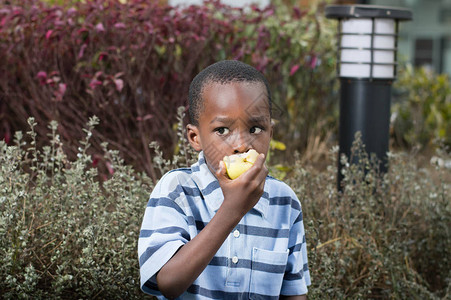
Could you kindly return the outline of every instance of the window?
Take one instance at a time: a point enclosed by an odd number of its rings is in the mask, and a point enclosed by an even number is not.
[[[417,66],[428,66],[432,68],[433,66],[433,39],[424,39],[420,38],[422,39],[416,39],[415,44],[415,52],[414,65]]]
[[[451,8],[447,7],[448,8],[442,8],[440,11],[440,23],[444,25],[451,24]]]

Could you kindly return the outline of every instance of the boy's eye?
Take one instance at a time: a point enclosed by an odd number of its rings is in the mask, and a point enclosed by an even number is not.
[[[224,127],[218,127],[220,128],[216,128],[215,131],[220,135],[224,135],[228,134],[230,130],[228,128]]]
[[[263,130],[262,128],[255,126],[250,129],[250,133],[257,134],[261,133]]]

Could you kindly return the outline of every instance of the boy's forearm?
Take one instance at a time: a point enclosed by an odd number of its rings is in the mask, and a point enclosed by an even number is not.
[[[157,276],[158,287],[165,297],[170,299],[175,298],[181,295],[203,271],[214,256],[232,230],[239,222],[242,216],[237,215],[233,212],[221,206],[216,214],[200,233],[192,240],[179,249],[177,253],[162,267]]]

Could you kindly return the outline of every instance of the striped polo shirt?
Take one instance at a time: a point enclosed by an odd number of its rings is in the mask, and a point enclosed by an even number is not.
[[[263,195],[258,202],[241,220],[238,225],[234,228],[207,267],[179,299],[276,299],[281,295],[299,295],[306,294],[310,279],[307,261],[307,253],[301,205],[294,192],[285,183],[268,176],[265,183]],[[144,215],[138,243],[138,250],[142,291],[164,299],[156,283],[156,274],[181,246],[193,239],[210,221],[223,202],[223,195],[219,183],[207,166],[202,151],[197,162],[189,168],[178,169],[166,173],[157,184],[150,196]]]

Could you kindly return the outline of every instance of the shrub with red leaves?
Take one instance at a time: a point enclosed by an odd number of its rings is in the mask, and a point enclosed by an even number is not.
[[[82,129],[90,116],[95,115],[102,121],[94,133],[92,155],[102,155],[100,141],[108,141],[111,146],[120,150],[126,161],[149,174],[155,181],[158,177],[152,161],[153,152],[148,146],[151,141],[158,141],[167,154],[173,153],[177,137],[174,127],[178,106],[186,106],[189,83],[198,72],[209,64],[222,59],[237,59],[247,62],[265,73],[272,86],[275,106],[278,110],[279,128],[275,136],[280,142],[289,141],[288,150],[304,150],[311,135],[324,138],[328,129],[335,124],[331,111],[335,100],[331,95],[331,88],[334,77],[333,30],[324,29],[322,18],[313,13],[282,5],[247,9],[231,8],[216,2],[179,9],[155,1],[131,0],[124,4],[116,0],[96,0],[64,6],[51,6],[39,0],[11,0],[0,9],[0,53],[2,70],[0,74],[0,137],[11,143],[14,130],[27,130],[27,118],[32,115],[38,123],[36,131],[44,137],[49,120],[56,120],[69,157],[75,155],[83,134]]]

